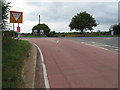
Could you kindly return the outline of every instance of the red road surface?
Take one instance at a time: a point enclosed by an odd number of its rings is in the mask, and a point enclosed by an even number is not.
[[[45,63],[47,70],[48,77],[51,89],[52,88],[117,88],[118,86],[118,52],[107,50],[106,50],[92,46],[86,45],[79,42],[74,41],[66,39],[48,38],[41,38],[43,39],[37,38],[30,38],[29,41],[33,42],[39,46],[42,52],[44,57]]]

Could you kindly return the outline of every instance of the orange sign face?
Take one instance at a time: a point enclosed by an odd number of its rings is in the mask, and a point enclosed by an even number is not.
[[[23,21],[23,12],[11,11],[10,12],[10,23],[22,23]]]

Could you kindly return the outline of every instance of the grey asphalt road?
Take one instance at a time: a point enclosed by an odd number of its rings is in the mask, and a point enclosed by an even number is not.
[[[118,51],[119,47],[118,49],[119,46],[120,38],[116,37],[69,37],[71,38],[66,38],[69,39],[74,40],[79,42],[84,43],[91,45],[93,45],[99,47],[105,48],[111,50]]]

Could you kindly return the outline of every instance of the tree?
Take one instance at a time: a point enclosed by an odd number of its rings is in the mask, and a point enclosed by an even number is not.
[[[49,36],[50,28],[45,24],[39,24],[35,25],[32,29],[32,33],[35,31],[33,30],[38,30],[39,33],[41,31],[39,30],[44,30],[44,34],[47,36]]]
[[[55,31],[51,31],[49,34],[49,37],[55,37],[53,36],[57,33]]]
[[[113,25],[113,30],[116,36],[117,33],[117,35],[120,34],[120,23],[118,24]]]
[[[6,29],[8,16],[10,14],[8,14],[11,6],[10,5],[9,6],[10,2],[6,2],[5,0],[0,0],[0,6],[2,6],[2,20],[0,20],[1,22],[0,23],[0,27],[1,25],[2,29]]]
[[[81,31],[83,34],[84,30],[90,30],[90,31],[94,29],[91,27],[95,27],[99,24],[96,24],[95,18],[94,18],[89,14],[87,12],[83,12],[81,13],[80,13],[74,16],[71,21],[69,25],[69,26],[71,30],[76,29],[74,30]]]

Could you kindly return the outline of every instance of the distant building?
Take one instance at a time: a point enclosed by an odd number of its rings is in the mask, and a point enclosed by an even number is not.
[[[36,35],[44,35],[44,30],[39,30],[35,29],[34,31],[33,29],[33,34]]]

